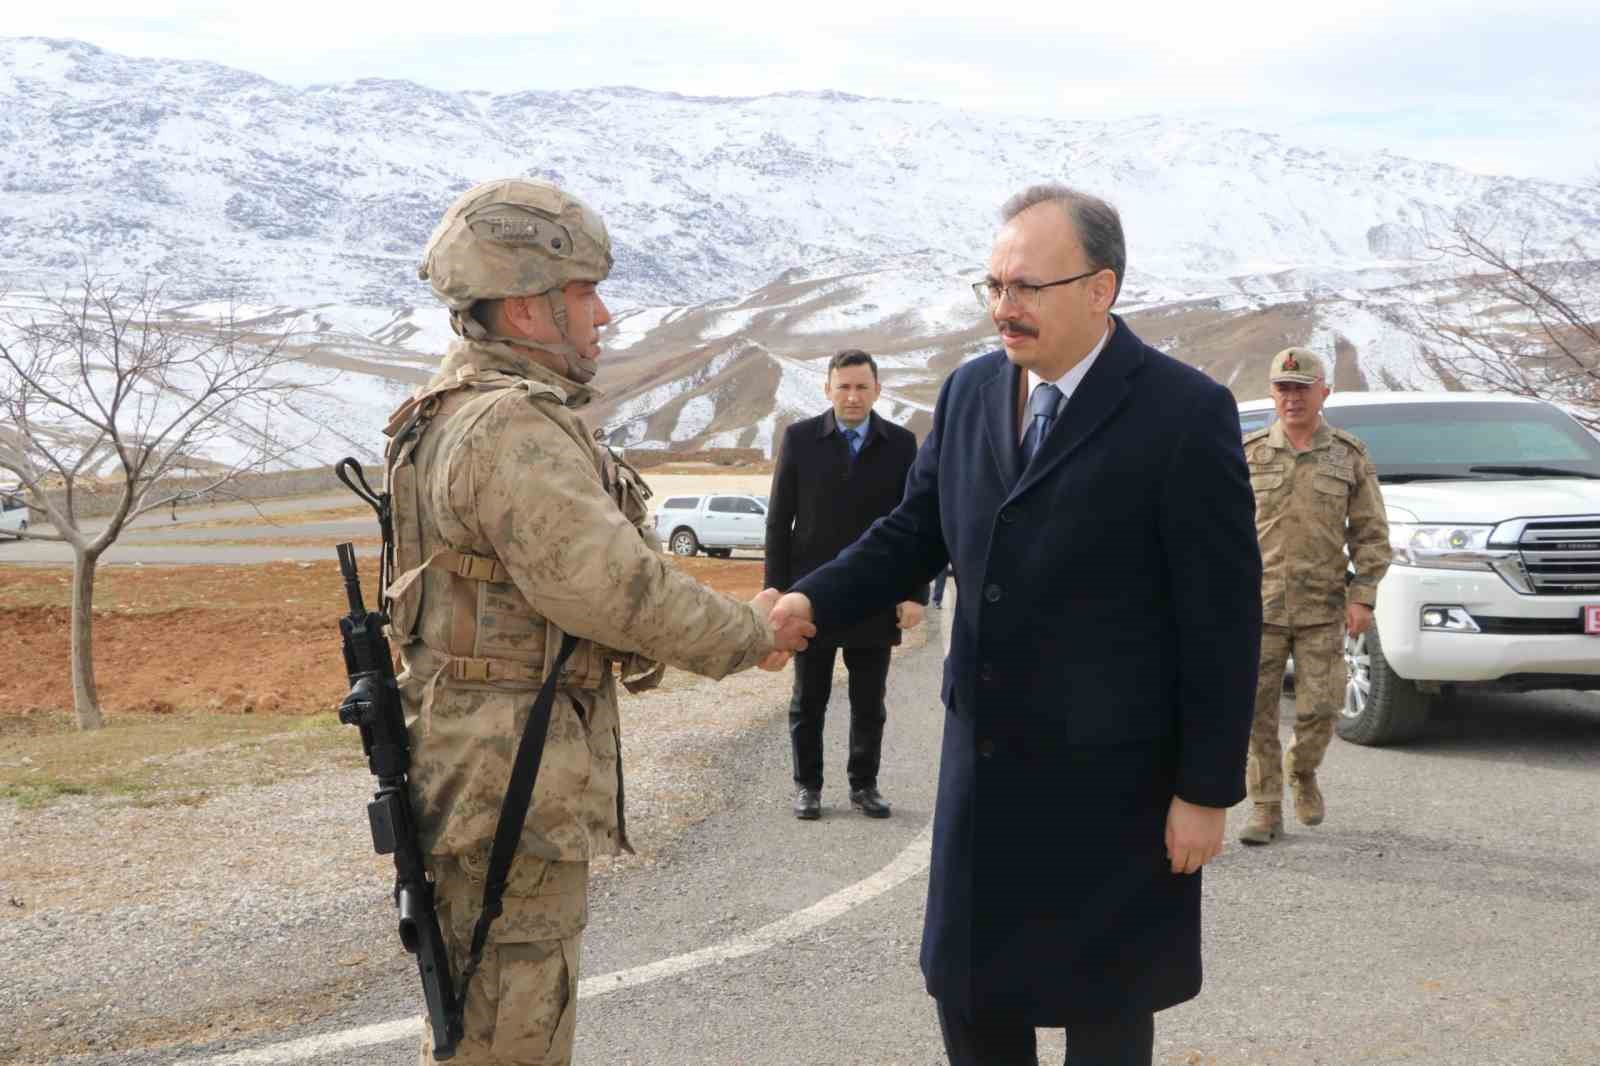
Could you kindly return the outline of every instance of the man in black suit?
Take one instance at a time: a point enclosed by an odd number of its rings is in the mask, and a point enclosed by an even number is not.
[[[845,626],[898,600],[950,561],[960,585],[942,694],[946,711],[921,962],[953,1064],[1035,1066],[1035,1026],[1066,1028],[1069,1066],[1148,1066],[1153,1058],[1154,1013],[1197,996],[1201,985],[1201,867],[1221,851],[1226,808],[1242,800],[1261,628],[1261,563],[1236,404],[1222,385],[1142,343],[1110,309],[1121,288],[1126,257],[1120,218],[1109,203],[1062,186],[1036,186],[1009,201],[978,296],[998,329],[1004,348],[964,363],[947,379],[900,505],[836,560],[803,578],[774,607],[774,617],[814,619],[819,628]]]
[[[899,503],[918,447],[913,433],[871,412],[881,390],[876,363],[867,352],[850,348],[831,358],[824,390],[832,410],[789,425],[782,439],[770,492],[765,553],[765,586],[786,591],[795,581],[829,561]],[[800,819],[820,818],[823,777],[823,729],[837,651],[842,648],[847,671],[851,717],[847,771],[851,805],[871,817],[884,818],[892,811],[876,787],[886,713],[885,694],[892,649],[901,642],[901,631],[918,625],[926,595],[926,584],[889,609],[818,633],[806,651],[794,657],[795,677],[789,716],[795,786],[794,813]]]

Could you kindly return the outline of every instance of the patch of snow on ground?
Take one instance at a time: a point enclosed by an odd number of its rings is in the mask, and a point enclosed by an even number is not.
[[[700,435],[712,422],[716,413],[716,404],[712,397],[704,395],[689,398],[680,409],[677,421],[669,436],[671,442],[676,443],[692,440]]]
[[[1334,352],[1337,338],[1343,338],[1356,348],[1360,368],[1374,392],[1388,389],[1384,374],[1409,388],[1441,389],[1444,385],[1422,360],[1419,340],[1401,327],[1368,309],[1347,303],[1331,301],[1317,305],[1318,325],[1308,344],[1315,351]]]

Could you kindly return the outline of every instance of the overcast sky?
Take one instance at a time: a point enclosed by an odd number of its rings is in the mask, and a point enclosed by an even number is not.
[[[1144,114],[1193,115],[1287,135],[1308,144],[1390,151],[1480,171],[1571,181],[1600,174],[1600,3],[1553,0],[1467,5],[1442,0],[1200,3],[963,4],[959,6],[818,2],[784,4],[500,3],[321,2],[119,4],[57,0],[48,4],[10,5],[0,29],[6,35],[71,37],[135,56],[212,60],[296,85],[379,77],[409,80],[437,88],[500,92],[622,85],[699,95],[746,96],[778,91],[831,89],[864,95],[933,101],[973,110],[1105,119]]]

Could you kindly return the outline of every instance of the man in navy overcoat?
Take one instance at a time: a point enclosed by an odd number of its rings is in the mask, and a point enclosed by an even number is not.
[[[834,627],[888,609],[951,561],[960,588],[942,691],[946,713],[921,964],[953,1064],[1035,1065],[1035,1026],[1066,1028],[1069,1066],[1149,1065],[1153,1055],[1153,1013],[1196,996],[1201,986],[1201,867],[1221,851],[1226,808],[1242,800],[1261,625],[1261,565],[1236,404],[1225,387],[1141,342],[1110,309],[1120,290],[1126,260],[1120,218],[1110,204],[1060,185],[1032,187],[1007,203],[985,281],[976,284],[1005,348],[962,364],[945,383],[901,504],[836,560],[799,581],[773,612]]]

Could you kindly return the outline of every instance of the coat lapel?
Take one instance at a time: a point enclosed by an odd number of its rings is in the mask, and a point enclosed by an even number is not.
[[[1009,490],[1016,482],[1020,472],[1020,455],[1016,421],[1016,401],[1019,369],[1007,359],[1000,363],[1000,369],[979,387],[979,401],[983,416],[985,435],[1001,483]]]
[[[1120,319],[1116,319],[1113,334],[1089,371],[1061,412],[1034,461],[1023,474],[1012,495],[1019,495],[1048,476],[1121,407],[1131,390],[1129,378],[1142,364],[1144,358],[1140,342]]]

